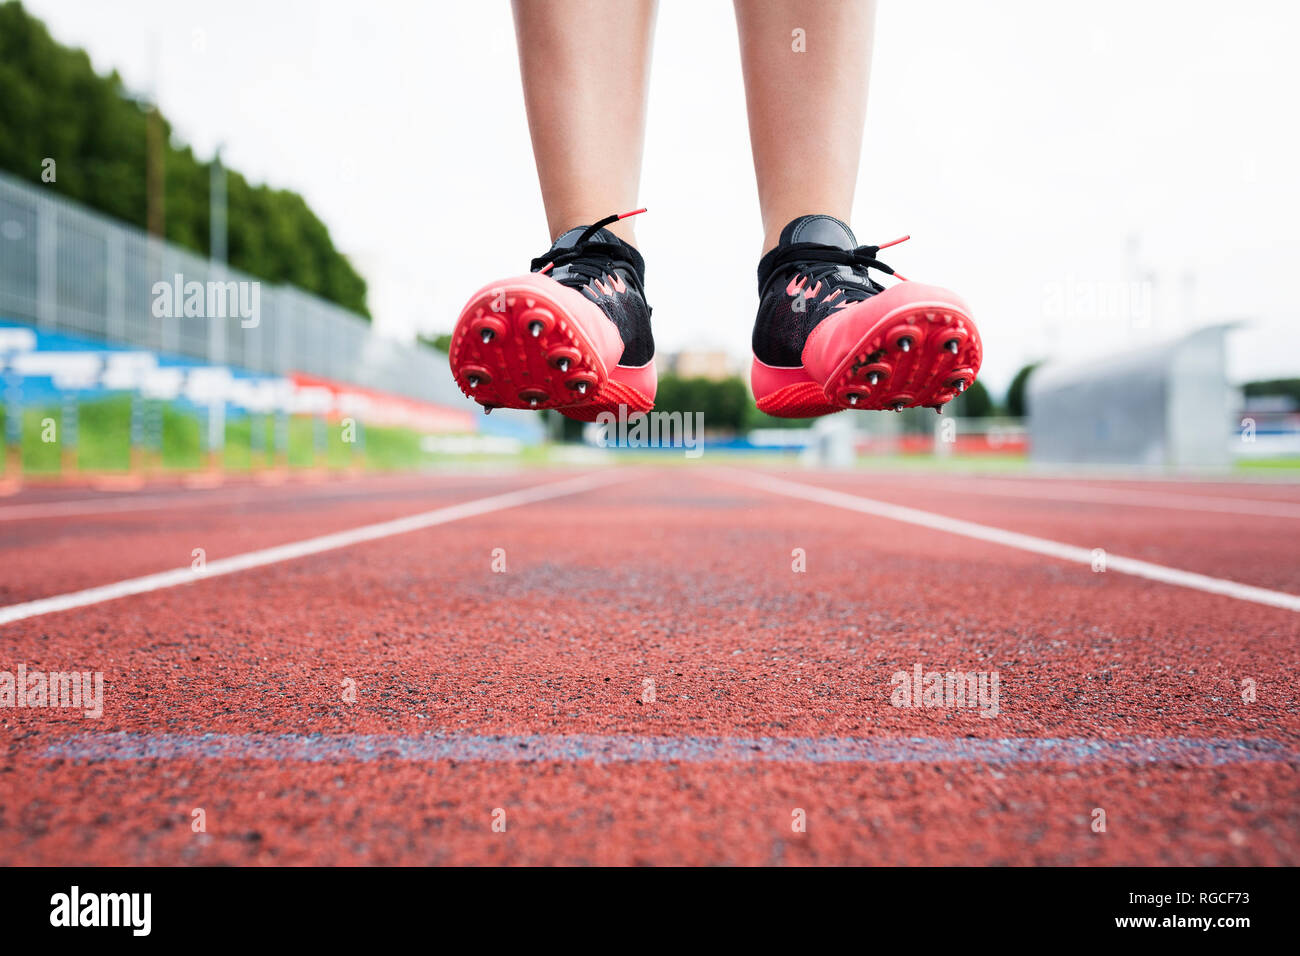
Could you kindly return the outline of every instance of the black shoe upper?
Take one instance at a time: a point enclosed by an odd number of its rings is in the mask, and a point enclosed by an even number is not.
[[[598,224],[593,227],[577,227],[562,234],[544,255],[531,261],[531,271],[538,272],[551,263],[548,274],[558,282],[579,291],[603,310],[617,328],[624,344],[624,351],[619,364],[630,367],[643,366],[654,357],[654,343],[650,324],[651,311],[644,294],[644,261],[638,250]]]
[[[847,304],[869,298],[885,289],[867,275],[869,266],[893,275],[893,269],[875,259],[879,246],[857,246],[855,236],[846,224],[828,215],[810,215],[795,219],[783,228],[777,246],[761,258],[758,268],[759,305],[752,338],[753,353],[761,361],[773,367],[799,367],[802,363],[802,351],[809,334],[818,324]]]

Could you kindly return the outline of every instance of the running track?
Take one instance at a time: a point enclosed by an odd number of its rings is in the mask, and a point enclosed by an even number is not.
[[[33,489],[0,503],[0,670],[102,670],[107,685],[102,719],[56,709],[0,709],[0,864],[857,863],[908,864],[1300,864],[1300,640],[1300,486],[738,470],[708,457],[685,466],[559,472],[465,473],[197,491],[157,489],[119,495]],[[892,674],[922,670],[998,673],[998,716],[962,707],[894,707]],[[1106,549],[1107,571],[1093,571],[1092,549]],[[190,571],[194,548],[205,550],[206,572]],[[206,832],[192,832],[193,810],[205,811]],[[506,572],[493,573],[493,549],[503,549]],[[796,808],[806,814],[806,833],[791,830]],[[1105,810],[1106,832],[1092,831],[1095,809]],[[791,570],[799,548],[807,571]]]

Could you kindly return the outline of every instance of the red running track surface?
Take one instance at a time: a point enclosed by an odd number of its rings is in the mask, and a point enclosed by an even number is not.
[[[283,561],[0,624],[0,671],[95,670],[105,674],[104,716],[92,720],[66,709],[0,708],[0,864],[853,863],[924,864],[1300,864],[1300,712],[1297,703],[1297,611],[1135,577],[767,491],[706,459],[696,465],[601,472],[585,490]],[[0,502],[0,607],[187,566],[200,546],[208,561],[573,478],[574,473],[518,472],[92,497],[70,491],[25,493]],[[1300,595],[1299,494],[1273,486],[829,474],[789,471],[780,478]],[[969,707],[895,707],[893,674],[923,671],[998,673],[997,716]],[[1256,514],[1160,507],[1180,494],[1273,504],[1281,510]],[[1133,501],[1095,501],[1094,489],[1137,491]],[[195,809],[204,810],[206,832],[192,830]]]

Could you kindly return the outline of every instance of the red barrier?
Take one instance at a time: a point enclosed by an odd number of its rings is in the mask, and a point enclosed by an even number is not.
[[[330,403],[324,413],[331,421],[354,416],[369,425],[406,427],[429,433],[467,433],[475,431],[475,417],[467,411],[408,398],[320,377],[295,372],[287,376],[297,388],[320,390],[329,393]]]

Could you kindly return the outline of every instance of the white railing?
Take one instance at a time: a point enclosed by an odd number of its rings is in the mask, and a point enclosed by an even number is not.
[[[62,333],[276,375],[300,372],[442,404],[464,404],[443,356],[425,347],[397,342],[376,335],[364,318],[293,287],[261,281],[66,200],[37,185],[0,173],[0,318],[30,323],[43,331]],[[259,316],[255,325],[238,317],[155,317],[155,283],[172,281],[178,273],[187,282],[259,282]]]

